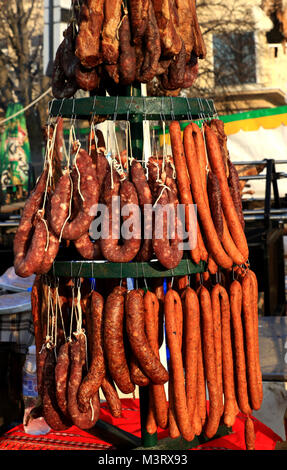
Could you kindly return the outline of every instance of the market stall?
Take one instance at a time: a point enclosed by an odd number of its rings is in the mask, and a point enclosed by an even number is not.
[[[55,56],[52,87],[55,98],[50,104],[46,129],[47,143],[43,170],[25,207],[14,241],[14,265],[16,274],[22,277],[36,275],[31,297],[35,335],[39,405],[30,412],[28,420],[43,416],[53,432],[66,434],[77,428],[101,438],[103,442],[118,447],[155,447],[163,429],[171,442],[179,442],[188,449],[236,430],[240,422],[244,424],[244,449],[256,449],[256,423],[252,415],[262,404],[262,374],[260,369],[258,327],[258,283],[249,261],[249,250],[245,232],[238,174],[228,155],[226,134],[211,100],[178,98],[180,89],[191,86],[196,77],[198,59],[205,57],[205,48],[197,20],[194,2],[110,2],[114,8],[108,8],[107,3],[89,1],[89,7],[74,2],[73,16]],[[123,400],[138,393],[140,432],[135,435],[121,428],[117,420],[124,415]],[[166,96],[160,98],[141,96],[141,84],[156,77],[160,81]],[[148,121],[158,121],[164,130],[169,129],[170,148],[148,132]],[[86,149],[76,137],[75,127],[78,120],[89,121],[90,131]],[[103,400],[115,424],[103,422]],[[69,146],[64,145],[62,127],[64,121],[69,129]],[[97,124],[112,121],[105,139]],[[89,92],[92,96],[81,98],[73,97],[78,88]],[[115,124],[122,120],[123,140],[117,134]],[[180,121],[188,121],[182,133]]]

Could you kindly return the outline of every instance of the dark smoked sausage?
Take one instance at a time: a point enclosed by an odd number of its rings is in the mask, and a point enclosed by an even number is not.
[[[106,299],[104,310],[104,343],[108,367],[111,376],[115,383],[122,392],[126,394],[134,392],[135,387],[133,383],[132,383],[126,357],[123,338],[124,316],[124,306],[126,289],[122,287],[116,287]]]
[[[144,322],[144,302],[142,294],[137,290],[133,290],[128,292],[126,300],[126,329],[130,344],[133,352],[144,372],[151,380],[154,384],[164,384],[168,379],[168,373],[156,355],[151,348],[145,333]]]

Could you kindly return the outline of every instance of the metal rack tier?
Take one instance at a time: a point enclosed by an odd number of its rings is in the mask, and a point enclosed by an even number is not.
[[[197,264],[188,259],[184,259],[173,269],[165,269],[157,260],[148,262],[113,263],[105,261],[75,260],[68,261],[66,260],[56,260],[50,272],[55,277],[81,277],[88,278],[109,279],[120,278],[118,279],[129,278],[158,278],[182,276],[197,273],[203,273],[206,269],[204,261]]]
[[[93,115],[104,116],[108,119],[127,120],[137,122],[144,119],[149,120],[171,120],[175,118],[182,120],[203,116],[212,116],[216,113],[213,100],[203,99],[204,98],[166,97],[116,96],[95,96],[84,98],[74,98],[51,101],[49,107],[50,116],[55,117],[59,115],[66,118],[74,117],[78,119],[90,119]]]

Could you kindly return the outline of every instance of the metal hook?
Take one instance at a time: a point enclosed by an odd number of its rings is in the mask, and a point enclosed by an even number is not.
[[[148,287],[145,275],[144,266],[144,262],[142,262],[142,268],[143,274],[143,278],[146,290],[148,291]]]
[[[212,119],[214,115],[212,108],[211,108],[209,100],[207,100],[207,104],[209,111],[209,115],[210,119]]]
[[[144,114],[143,112],[144,116],[144,121],[146,121],[147,110],[146,109],[146,101],[144,98],[143,102],[144,108]]]
[[[188,275],[189,277],[191,273],[190,270],[189,261],[187,257],[186,259],[187,269]]]
[[[96,108],[95,110],[96,104],[96,100],[97,96],[95,95],[94,97],[92,110],[91,113],[91,124],[93,123],[95,114],[96,114]]]
[[[185,97],[185,98],[187,105],[188,109],[188,113],[187,114],[190,121],[192,120],[192,114],[189,101],[187,97]]]
[[[70,123],[71,126],[75,124],[76,119],[75,110],[75,99],[73,96],[72,101],[72,109]]]
[[[175,120],[174,108],[173,99],[170,95],[169,99],[170,97],[171,110],[171,114],[172,120]]]
[[[113,119],[113,121],[116,121],[118,106],[118,95],[116,96],[115,109]]]
[[[204,117],[203,111],[201,98],[199,97],[197,97],[197,100],[199,109],[199,113],[200,119],[204,121],[205,118]]]
[[[162,97],[161,100],[161,109],[160,113],[161,121],[165,121],[165,115],[163,110],[164,108],[164,97]]]
[[[80,278],[81,270],[82,272],[83,261],[81,261],[79,271],[77,275],[78,278]]]
[[[58,117],[62,117],[61,111],[62,111],[63,104],[66,99],[67,98],[63,98],[61,102],[60,107],[58,113]]]
[[[133,96],[131,96],[131,99],[128,107],[127,114],[127,122],[129,120],[129,116],[131,107],[133,100]]]

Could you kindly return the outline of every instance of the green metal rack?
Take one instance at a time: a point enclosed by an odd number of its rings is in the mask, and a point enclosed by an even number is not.
[[[205,117],[213,117],[216,112],[212,100],[198,98],[170,97],[141,97],[140,86],[124,88],[125,96],[92,96],[87,98],[54,100],[49,104],[49,112],[51,117],[59,116],[66,118],[90,120],[95,116],[99,116],[116,121],[129,121],[131,128],[133,157],[141,159],[143,146],[143,120],[159,121],[199,119]],[[197,273],[205,272],[205,263],[195,264],[189,259],[183,259],[175,269],[167,270],[156,260],[147,262],[115,263],[81,260],[55,260],[50,276],[57,277],[116,278],[169,278]],[[151,435],[146,432],[146,422],[148,410],[148,387],[140,387],[141,440],[136,437],[102,421],[98,421],[93,429],[88,431],[94,435],[98,435],[112,443],[118,448],[132,449],[141,446],[145,448],[154,448],[157,444],[157,433]],[[178,442],[179,448],[192,448],[200,442],[200,438],[190,443]],[[218,434],[226,434],[226,427],[219,427]]]

